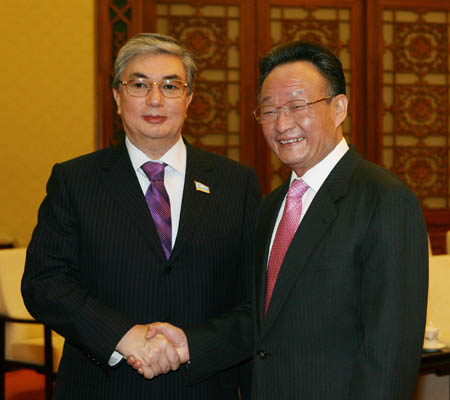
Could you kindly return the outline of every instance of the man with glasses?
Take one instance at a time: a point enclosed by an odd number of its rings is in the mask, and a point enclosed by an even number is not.
[[[291,177],[264,200],[260,211],[256,239],[253,304],[237,308],[234,314],[193,329],[179,330],[167,324],[154,324],[147,337],[163,333],[177,346],[183,362],[189,360],[187,377],[193,382],[234,364],[253,351],[252,398],[256,400],[291,399],[324,400],[410,400],[420,364],[426,313],[428,264],[426,227],[418,200],[405,184],[390,172],[363,159],[343,137],[342,126],[347,115],[348,103],[344,76],[340,62],[329,50],[315,44],[298,41],[275,48],[260,60],[259,105],[254,113],[269,146],[283,164],[292,169]],[[143,374],[145,369],[136,361],[134,365]],[[247,339],[253,335],[253,343]]]
[[[55,165],[47,186],[47,195],[39,209],[39,219],[29,246],[22,288],[25,303],[32,315],[65,337],[66,341],[56,382],[54,399],[75,400],[98,399],[193,399],[235,399],[248,388],[248,365],[231,368],[197,384],[187,386],[181,371],[174,371],[148,382],[122,360],[130,355],[146,361],[154,348],[164,347],[163,357],[152,370],[156,373],[167,372],[178,365],[179,356],[160,334],[153,342],[146,341],[147,322],[167,321],[185,328],[201,324],[209,318],[218,316],[250,300],[253,238],[261,193],[253,171],[231,160],[196,149],[182,139],[182,128],[192,96],[196,68],[192,54],[170,37],[156,34],[140,34],[130,39],[121,49],[116,60],[113,93],[126,135],[124,142],[119,145]]]

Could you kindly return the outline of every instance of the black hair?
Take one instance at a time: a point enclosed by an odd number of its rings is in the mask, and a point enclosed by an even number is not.
[[[329,95],[333,97],[339,94],[346,94],[346,89],[345,78],[340,60],[328,49],[320,45],[311,42],[298,40],[275,47],[266,54],[262,58],[259,62],[259,77],[258,92],[260,92],[263,82],[274,68],[280,65],[300,61],[306,61],[312,63],[319,71],[325,79],[328,87]]]

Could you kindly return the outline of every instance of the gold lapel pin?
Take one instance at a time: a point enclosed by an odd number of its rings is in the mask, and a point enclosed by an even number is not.
[[[205,193],[210,194],[210,188],[202,183],[197,181],[194,181],[195,185],[197,191],[200,191]]]

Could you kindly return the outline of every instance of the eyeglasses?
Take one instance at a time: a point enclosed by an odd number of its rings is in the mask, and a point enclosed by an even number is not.
[[[300,99],[290,101],[281,106],[277,107],[273,105],[261,105],[256,108],[253,113],[258,123],[262,124],[262,125],[274,122],[277,120],[280,114],[280,110],[283,110],[286,116],[298,114],[306,110],[308,106],[330,99],[333,96],[328,96],[312,102]]]
[[[177,80],[166,79],[161,81],[149,81],[141,78],[137,79],[126,81],[119,82],[126,87],[126,90],[129,95],[135,97],[146,97],[152,90],[154,86],[158,86],[159,89],[162,95],[167,98],[177,98],[183,95],[188,84]]]

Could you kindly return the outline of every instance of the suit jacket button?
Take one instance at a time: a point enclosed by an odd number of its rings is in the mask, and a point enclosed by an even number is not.
[[[166,266],[165,271],[165,273],[169,274],[170,273],[173,271],[173,266],[172,264],[168,264],[170,265]]]
[[[267,353],[265,351],[261,350],[258,352],[258,356],[260,359],[264,359],[266,357]]]

